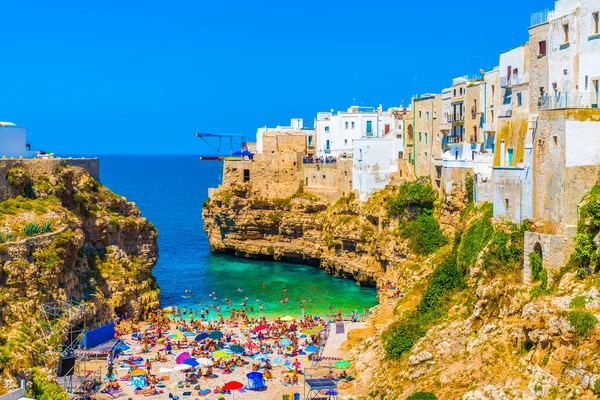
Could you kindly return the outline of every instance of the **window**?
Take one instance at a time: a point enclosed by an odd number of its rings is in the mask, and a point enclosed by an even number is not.
[[[542,98],[545,94],[545,89],[544,87],[540,87],[540,95]]]
[[[539,48],[538,49],[538,55],[541,56],[545,56],[547,52],[547,43],[544,39],[544,41],[540,41],[538,44]]]
[[[428,144],[428,133],[425,133],[425,144]]]
[[[330,150],[330,140],[326,140],[326,150]]]
[[[440,134],[438,134],[440,133],[436,134],[436,139],[439,143],[440,138]]]
[[[367,121],[366,124],[366,130],[368,134],[371,133],[372,133],[372,121]]]
[[[428,157],[428,153],[426,152],[423,154],[425,155],[425,159],[429,158]]]
[[[347,120],[345,123],[345,129],[348,129],[349,124]]]
[[[569,42],[569,24],[567,23],[565,24],[563,24],[563,44],[568,44]]]
[[[437,111],[434,110],[433,113],[433,118],[434,120],[437,119]]]
[[[354,129],[355,127],[355,123],[353,120],[351,123],[351,128]]]
[[[553,136],[553,142],[552,140],[553,147],[557,147],[558,143],[558,136],[556,135]]]
[[[461,96],[463,94],[463,90],[462,86],[459,90]]]
[[[494,112],[495,111],[491,110],[491,115],[490,113],[491,117],[491,123],[494,123]]]
[[[492,85],[491,88],[492,97],[496,96],[495,95],[495,85]]]
[[[419,111],[419,118],[422,118],[422,111]]]
[[[325,126],[325,130],[324,128],[325,132],[329,132],[329,126]]]
[[[244,169],[243,172],[243,181],[246,182],[250,181],[250,170],[248,169]]]
[[[522,93],[517,93],[517,105],[520,106],[522,105]]]
[[[509,208],[509,199],[505,199],[505,209],[508,210]]]
[[[310,178],[306,177],[305,178],[305,186],[308,186],[309,181],[307,180]]]
[[[423,133],[419,132],[419,142],[422,142],[422,134]]]
[[[557,83],[552,83],[552,87],[553,87],[554,94],[557,94],[558,92]]]
[[[585,79],[585,89],[587,92],[588,88],[588,80],[589,78],[586,74]]]
[[[311,135],[309,136],[308,137],[308,146],[312,146],[313,144],[313,136]]]
[[[597,80],[592,80],[593,94],[593,99],[592,97],[593,104],[597,106],[598,104],[599,98],[599,94],[600,80],[596,79]]]
[[[592,33],[593,35],[597,35],[600,33],[599,28],[599,20],[600,16],[599,12],[596,12],[592,13]]]
[[[348,144],[348,140],[346,139],[344,139],[344,144],[347,145]]]
[[[426,122],[430,122],[430,113],[428,112],[426,112]]]
[[[457,93],[455,88],[454,91],[453,95],[456,96]]]

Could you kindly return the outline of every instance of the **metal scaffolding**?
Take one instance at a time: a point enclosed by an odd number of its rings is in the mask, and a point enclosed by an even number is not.
[[[338,397],[338,389],[337,384],[333,379],[331,373],[324,372],[314,369],[305,369],[304,374],[304,400],[336,400]]]
[[[60,300],[42,304],[43,323],[44,327],[43,331],[48,350],[42,356],[45,367],[50,370],[57,370],[62,360],[66,358],[75,358],[74,365],[67,371],[62,371],[62,377],[57,377],[57,381],[70,394],[86,392],[95,383],[101,381],[101,373],[97,371],[88,371],[86,367],[88,359],[86,355],[77,355],[75,351],[79,346],[86,331],[86,317],[88,309],[85,303],[74,301],[64,301]]]

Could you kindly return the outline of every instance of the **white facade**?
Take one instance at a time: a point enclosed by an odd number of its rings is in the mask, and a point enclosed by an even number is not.
[[[365,201],[369,195],[376,191],[384,188],[390,182],[390,174],[398,172],[398,163],[399,155],[403,150],[403,141],[394,137],[388,138],[358,139],[353,141],[353,167],[352,180],[353,190],[358,192],[360,201]]]
[[[549,13],[548,19],[549,27],[549,36],[547,45],[548,59],[548,94],[554,97],[553,102],[557,104],[551,108],[589,107],[598,103],[598,97],[600,82],[600,30],[598,13],[600,9],[600,5],[597,0],[560,0],[555,3],[555,10]]]
[[[26,128],[4,126],[0,126],[0,157],[34,157],[37,152],[30,151],[27,142]]]
[[[322,112],[317,114],[317,118],[315,122],[315,131],[317,138],[317,156],[350,157],[353,152],[353,141],[365,138],[380,138],[385,136],[391,132],[395,127],[394,116],[387,112],[383,113],[380,108],[375,110],[361,111],[360,107],[354,106],[349,108],[347,112],[339,112],[335,115],[330,112]]]

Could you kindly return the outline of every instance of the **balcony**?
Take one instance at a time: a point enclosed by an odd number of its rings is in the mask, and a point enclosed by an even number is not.
[[[439,124],[439,128],[441,132],[446,132],[451,130],[451,126],[450,123],[443,122]]]
[[[598,108],[598,95],[594,93],[570,92],[566,93],[560,93],[553,95],[548,95],[540,97],[538,104],[540,110],[570,109]]]
[[[451,123],[455,123],[464,121],[464,114],[452,114],[452,113],[448,115],[448,122]]]
[[[539,25],[543,24],[548,22],[548,17],[550,10],[546,9],[541,11],[537,12],[531,14],[530,24],[530,28]]]
[[[496,132],[496,123],[484,123],[482,129],[485,132]]]
[[[513,74],[509,77],[505,76],[500,77],[500,84],[501,88],[506,88],[526,83],[528,78],[526,74]]]
[[[498,111],[498,117],[503,118],[508,118],[512,117],[512,104],[503,104],[499,106]]]

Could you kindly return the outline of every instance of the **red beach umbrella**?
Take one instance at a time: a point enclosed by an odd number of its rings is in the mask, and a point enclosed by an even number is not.
[[[267,329],[268,327],[269,326],[262,324],[264,325],[259,325],[254,328],[255,333],[256,332]]]
[[[245,386],[241,383],[237,381],[229,381],[231,382],[227,382],[223,387],[223,390],[228,391],[240,389],[244,387]]]

